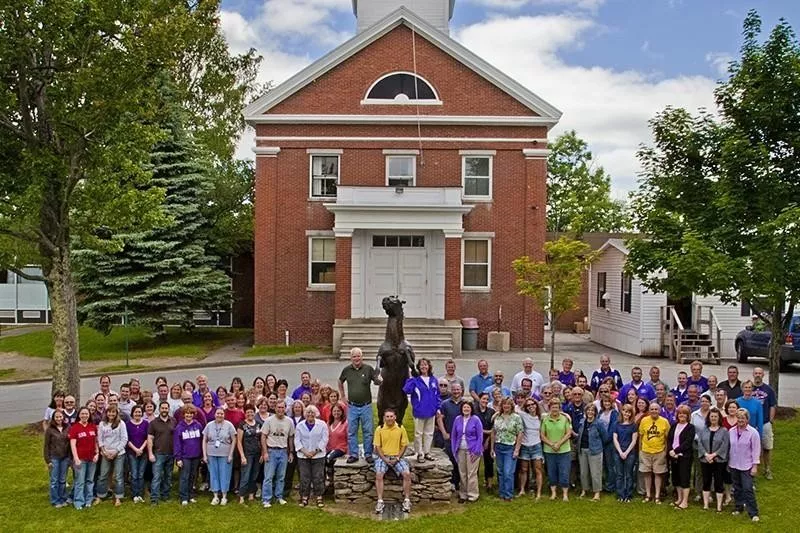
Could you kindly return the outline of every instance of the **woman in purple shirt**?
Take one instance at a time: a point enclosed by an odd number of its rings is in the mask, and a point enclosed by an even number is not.
[[[761,441],[757,430],[749,425],[750,417],[748,410],[740,408],[737,412],[737,424],[729,430],[730,440],[729,461],[728,466],[733,479],[735,507],[734,515],[738,515],[746,509],[752,521],[759,522],[758,508],[753,487],[753,477],[756,475],[761,453]]]
[[[197,502],[193,495],[196,473],[203,453],[202,444],[202,426],[193,418],[197,409],[193,406],[189,406],[184,412],[184,419],[176,425],[173,435],[173,451],[175,461],[180,471],[179,493],[182,506]]]
[[[453,456],[457,458],[458,469],[461,482],[459,486],[459,503],[472,502],[476,501],[479,497],[478,471],[481,457],[483,453],[483,425],[480,419],[473,414],[473,403],[463,401],[460,407],[461,414],[455,418],[451,435],[451,444]]]
[[[127,451],[130,475],[132,498],[134,503],[142,503],[144,491],[144,475],[148,457],[147,453],[145,453],[148,433],[149,422],[143,418],[144,413],[142,405],[135,405],[131,411],[131,418],[125,422],[128,436]]]

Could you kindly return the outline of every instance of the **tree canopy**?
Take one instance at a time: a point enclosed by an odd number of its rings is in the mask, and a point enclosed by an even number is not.
[[[152,147],[165,136],[158,122],[162,96],[154,79],[166,73],[176,84],[177,100],[189,111],[188,130],[221,161],[231,157],[236,135],[243,125],[240,110],[252,91],[258,59],[253,51],[237,57],[230,54],[219,27],[219,1],[179,2],[172,0],[8,0],[0,5],[0,185],[0,266],[30,278],[19,268],[30,263],[40,264],[50,297],[54,337],[54,387],[79,395],[76,299],[72,275],[70,247],[74,236],[90,243],[94,235],[148,227],[162,221],[163,188],[147,186],[151,175],[147,167]]]
[[[562,134],[549,146],[550,152],[548,159],[548,181],[547,230],[553,232],[568,232],[579,236],[586,232],[618,232],[631,228],[625,202],[611,198],[611,184],[610,177],[603,168],[594,164],[593,156],[586,142],[573,130]]]
[[[682,109],[667,108],[651,121],[655,145],[643,147],[638,154],[643,168],[638,190],[632,195],[635,225],[649,238],[632,242],[628,265],[649,289],[684,295],[694,293],[718,295],[725,302],[747,301],[770,324],[774,339],[781,339],[800,294],[800,114],[796,109],[800,98],[800,47],[792,29],[783,19],[761,43],[761,19],[751,11],[744,21],[744,39],[740,59],[729,66],[730,77],[716,89],[717,115],[702,111],[694,116]],[[779,390],[779,341],[772,344],[770,363],[770,385]]]
[[[545,242],[544,250],[547,259],[540,261],[533,261],[527,255],[514,260],[512,264],[517,277],[516,281],[519,294],[530,297],[541,311],[548,315],[550,322],[551,345],[550,350],[550,368],[554,368],[555,348],[555,326],[561,314],[579,307],[578,299],[582,286],[582,273],[589,265],[594,257],[589,244],[562,235],[558,240]]]

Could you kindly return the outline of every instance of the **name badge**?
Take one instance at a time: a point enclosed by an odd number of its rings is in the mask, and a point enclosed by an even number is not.
[[[216,440],[214,444],[215,449],[216,448],[219,448],[221,444],[219,440]]]

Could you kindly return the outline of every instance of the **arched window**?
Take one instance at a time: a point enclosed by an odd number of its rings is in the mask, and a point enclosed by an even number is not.
[[[379,78],[369,89],[363,103],[382,103],[441,104],[439,97],[432,85],[422,77],[408,72],[394,72]]]

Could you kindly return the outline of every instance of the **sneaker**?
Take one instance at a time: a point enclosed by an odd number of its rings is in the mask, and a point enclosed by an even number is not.
[[[281,505],[286,505],[287,503],[286,499],[280,498],[279,497],[278,502]]]
[[[184,506],[188,506],[189,502],[185,500],[181,502],[181,505]]]
[[[358,461],[358,457],[353,456],[349,456],[346,461],[347,464],[352,464]]]
[[[403,501],[402,506],[402,511],[405,513],[409,513],[411,510],[411,501],[407,498]]]
[[[195,504],[193,503],[197,503],[197,499],[195,498],[190,498],[190,503]]]
[[[224,506],[227,505],[228,501],[226,497],[224,495],[223,497],[220,501],[220,505]]]
[[[731,513],[734,516],[736,516],[740,514],[740,511],[736,510]]]
[[[426,460],[424,455],[422,454],[418,454],[417,458],[417,462],[420,464],[424,464]]]
[[[371,465],[374,463],[374,457],[371,455],[365,457],[367,463]]]
[[[212,498],[211,505],[214,506],[219,505],[220,501],[218,495],[214,495],[213,500]]]
[[[382,514],[385,508],[385,504],[384,504],[383,500],[378,500],[376,504],[375,511],[376,514]]]
[[[271,507],[272,505],[269,501],[265,501],[262,503],[262,507],[266,509]]]
[[[202,483],[200,487],[200,491],[208,491],[209,489],[209,484],[207,483]]]
[[[773,475],[771,470],[766,470],[764,478],[771,481],[773,479]]]
[[[751,520],[754,522],[759,522],[760,520],[759,516],[757,515],[755,516],[753,516]]]

